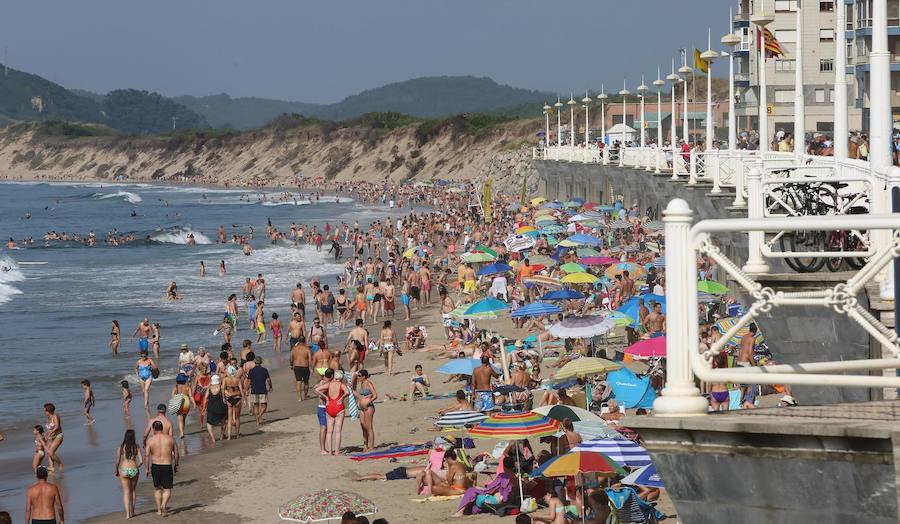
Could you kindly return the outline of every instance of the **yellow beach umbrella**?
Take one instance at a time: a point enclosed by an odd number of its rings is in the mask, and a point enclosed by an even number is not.
[[[534,216],[553,215],[555,212],[555,210],[547,208],[542,208],[536,211],[535,210]]]
[[[534,231],[536,230],[536,228],[532,226],[524,226],[517,228],[515,231],[516,234],[522,234]]]
[[[563,277],[561,280],[562,283],[581,284],[593,284],[599,281],[599,278],[595,276],[588,273],[572,273]]]
[[[604,373],[620,369],[622,366],[615,362],[606,359],[593,357],[582,357],[571,361],[558,370],[552,379],[559,380],[577,377],[583,377],[595,374]]]
[[[546,201],[546,198],[542,197],[535,197],[530,200],[531,205],[536,206],[541,204]]]

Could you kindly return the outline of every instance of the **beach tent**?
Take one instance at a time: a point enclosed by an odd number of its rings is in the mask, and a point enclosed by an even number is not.
[[[636,130],[622,123],[617,123],[607,130],[607,136],[610,140],[606,143],[614,143],[615,141],[619,141],[623,143],[634,141],[637,133]]]
[[[607,378],[609,384],[612,387],[615,399],[625,408],[638,408],[651,409],[652,405],[656,398],[656,393],[651,387],[649,377],[639,377],[627,368],[624,368],[608,373]]]

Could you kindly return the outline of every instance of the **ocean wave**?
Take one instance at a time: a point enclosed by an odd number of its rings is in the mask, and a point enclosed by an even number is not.
[[[196,244],[201,245],[213,244],[211,239],[203,234],[188,228],[174,228],[169,230],[158,232],[151,234],[151,240],[161,243],[177,244],[186,245],[188,242],[188,236],[193,234]]]
[[[132,204],[136,204],[143,201],[142,197],[134,193],[126,191],[118,191],[115,193],[94,193],[94,197],[101,200],[112,198],[120,197]]]
[[[9,284],[11,282],[25,281],[25,277],[14,260],[8,257],[0,257],[0,304],[4,304],[12,300],[15,295],[23,294],[21,290]]]
[[[308,200],[290,200],[288,201],[263,201],[261,204],[264,206],[271,206],[294,205],[308,205],[312,203]]]

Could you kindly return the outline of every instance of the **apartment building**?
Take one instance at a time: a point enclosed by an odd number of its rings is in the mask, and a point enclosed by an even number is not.
[[[846,23],[845,32],[847,55],[847,75],[854,75],[849,98],[854,108],[861,111],[863,130],[868,128],[868,110],[870,102],[867,93],[870,67],[869,62],[869,54],[871,50],[872,20],[872,0],[844,0],[846,11]],[[891,103],[894,129],[900,128],[900,0],[887,0],[888,31],[888,48],[891,54]]]

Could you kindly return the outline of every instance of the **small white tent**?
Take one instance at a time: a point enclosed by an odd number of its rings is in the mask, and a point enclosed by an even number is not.
[[[622,123],[617,123],[607,130],[607,143],[612,144],[618,141],[625,143],[635,140],[637,135],[636,130]]]

